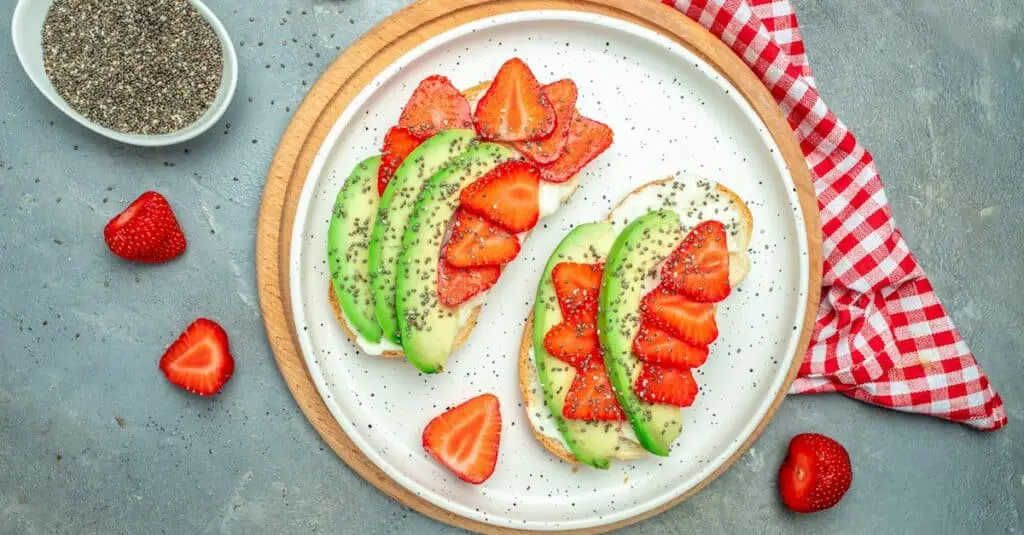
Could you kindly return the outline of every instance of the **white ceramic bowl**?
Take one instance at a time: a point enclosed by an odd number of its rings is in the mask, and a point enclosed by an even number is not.
[[[54,0],[20,0],[15,8],[12,25],[12,35],[15,51],[25,71],[40,91],[57,107],[73,119],[91,130],[116,141],[139,146],[165,146],[187,141],[203,133],[219,120],[226,110],[234,94],[237,82],[237,58],[230,38],[221,22],[208,7],[199,0],[189,0],[210,25],[220,41],[224,59],[224,69],[220,86],[214,101],[202,117],[191,125],[172,133],[153,135],[129,134],[107,128],[91,121],[70,107],[54,88],[44,70],[42,39],[42,30],[48,11]]]

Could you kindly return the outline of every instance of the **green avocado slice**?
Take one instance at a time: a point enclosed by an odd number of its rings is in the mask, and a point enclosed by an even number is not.
[[[616,239],[609,253],[602,279],[599,301],[598,326],[606,367],[618,400],[626,413],[642,446],[653,454],[667,457],[671,443],[681,434],[681,409],[672,405],[646,403],[634,394],[633,385],[641,369],[641,362],[632,355],[632,344],[640,325],[639,310],[647,278],[657,274],[657,268],[677,246],[682,238],[680,218],[674,211],[664,209],[645,214],[628,225]]]
[[[395,302],[396,319],[404,352],[409,362],[425,373],[441,372],[449,357],[460,328],[459,310],[441,304],[438,294],[438,265],[442,243],[448,224],[458,207],[461,190],[502,163],[516,158],[516,153],[503,145],[487,142],[474,144],[447,167],[433,176],[420,195],[408,219],[397,260]]]
[[[381,198],[371,236],[368,259],[370,280],[374,301],[375,317],[384,337],[395,343],[400,343],[399,330],[395,308],[395,296],[398,256],[401,252],[403,235],[416,202],[431,176],[446,167],[469,147],[475,135],[472,129],[454,129],[441,132],[426,140],[414,150],[399,166]]]
[[[373,295],[370,288],[368,254],[371,231],[380,199],[377,188],[377,174],[382,157],[374,156],[363,161],[356,166],[337,195],[328,231],[327,246],[327,258],[331,282],[334,292],[345,318],[358,335],[371,342],[379,342],[382,332],[375,319]]]

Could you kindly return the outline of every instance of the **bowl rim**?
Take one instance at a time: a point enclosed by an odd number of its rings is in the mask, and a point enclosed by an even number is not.
[[[163,134],[130,134],[108,128],[90,120],[70,106],[53,87],[42,68],[28,62],[23,44],[33,30],[24,26],[25,14],[30,4],[40,2],[40,0],[19,0],[13,12],[11,34],[16,56],[26,74],[36,87],[52,104],[81,125],[107,138],[126,144],[148,147],[157,147],[175,145],[195,138],[209,130],[224,114],[232,102],[237,85],[238,65],[236,53],[231,39],[223,24],[213,11],[200,0],[188,0],[211,27],[221,44],[224,66],[221,82],[214,101],[223,100],[215,108],[212,104],[198,120],[177,131]],[[54,0],[42,0],[51,6]],[[41,35],[42,25],[38,29]]]

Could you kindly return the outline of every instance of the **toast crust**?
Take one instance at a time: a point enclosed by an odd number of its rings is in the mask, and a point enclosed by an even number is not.
[[[534,426],[533,421],[529,419],[529,412],[549,411],[542,392],[534,392],[533,386],[537,373],[533,355],[533,333],[534,315],[532,309],[526,321],[523,335],[521,339],[518,361],[519,387],[524,403],[524,409],[527,415],[527,421],[534,436],[550,453],[570,463],[577,463],[575,456],[567,450],[563,442],[546,435]],[[744,238],[743,243],[748,244],[753,230],[753,218],[748,206],[736,193],[716,182],[718,192],[726,196],[735,203],[741,219]],[[636,188],[622,198],[609,213],[605,220],[610,222],[614,212],[620,208],[627,198],[642,191],[647,188],[665,184],[672,181],[675,177],[669,177],[644,184]],[[616,460],[629,460],[636,457],[615,455]],[[742,257],[749,267],[749,260],[744,253]]]

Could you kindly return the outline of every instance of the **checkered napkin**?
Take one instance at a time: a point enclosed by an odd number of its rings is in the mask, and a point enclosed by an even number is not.
[[[852,398],[901,411],[928,414],[984,430],[997,430],[1008,422],[1004,405],[941,305],[930,284],[895,224],[872,156],[826,106],[816,89],[793,8],[788,0],[662,0],[708,29],[741,57],[772,93],[794,130],[811,171],[820,210],[824,259],[821,303],[811,343],[791,393],[840,392]]]

